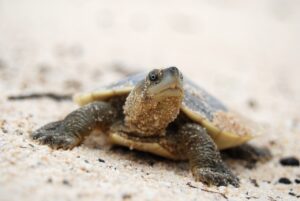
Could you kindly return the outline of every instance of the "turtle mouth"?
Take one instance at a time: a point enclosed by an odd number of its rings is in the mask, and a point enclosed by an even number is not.
[[[153,98],[157,99],[161,99],[167,97],[182,97],[183,95],[183,90],[182,83],[177,80],[173,80],[170,82],[164,83],[151,90],[148,91],[148,95],[149,95]]]
[[[161,97],[166,96],[170,97],[171,95],[171,97],[176,96],[181,96],[183,95],[183,91],[182,87],[177,85],[178,84],[173,84],[169,86],[167,86],[154,94],[155,97]]]

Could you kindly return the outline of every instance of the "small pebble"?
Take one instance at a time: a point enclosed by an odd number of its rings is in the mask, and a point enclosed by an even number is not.
[[[300,164],[299,160],[295,157],[284,157],[286,158],[281,158],[280,160],[280,164],[284,166],[299,166]]]
[[[298,184],[300,184],[300,179],[295,179],[295,183]]]
[[[122,195],[122,197],[123,200],[129,200],[133,197],[132,196],[131,194],[126,194],[128,193]]]
[[[248,106],[253,109],[256,109],[258,106],[257,102],[255,102],[257,101],[253,99],[249,99],[247,102]]]
[[[250,181],[255,187],[259,187],[258,183],[256,179],[251,179],[250,177]]]
[[[67,180],[63,180],[62,182],[64,185],[71,186],[70,182]]]
[[[283,177],[279,179],[278,182],[282,184],[291,184],[292,182],[291,183],[290,179]]]
[[[100,158],[98,158],[98,161],[102,163],[106,163],[104,162],[106,161]]]
[[[192,188],[198,188],[190,182],[187,182],[186,185]]]

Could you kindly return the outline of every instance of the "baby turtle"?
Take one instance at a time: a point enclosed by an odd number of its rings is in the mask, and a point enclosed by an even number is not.
[[[70,149],[79,144],[96,128],[100,128],[107,136],[111,143],[128,147],[132,149],[148,152],[176,160],[188,160],[194,178],[207,184],[239,186],[239,180],[222,161],[219,150],[238,147],[236,153],[247,156],[252,159],[268,158],[270,154],[267,150],[256,148],[247,144],[242,145],[254,136],[251,130],[236,116],[227,109],[221,102],[183,76],[175,66],[163,69],[155,69],[148,73],[137,74],[126,78],[116,83],[88,93],[76,95],[74,99],[81,107],[68,115],[63,120],[50,123],[33,132],[31,137],[36,140],[53,148]]]

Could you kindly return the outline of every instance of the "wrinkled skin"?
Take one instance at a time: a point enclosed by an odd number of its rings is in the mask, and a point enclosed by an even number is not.
[[[144,142],[154,142],[158,144],[176,159],[187,159],[190,164],[191,170],[195,180],[218,186],[222,185],[226,186],[230,184],[236,187],[239,187],[239,180],[223,162],[216,145],[204,128],[195,122],[182,120],[180,109],[184,94],[183,91],[182,75],[176,67],[171,67],[164,69],[156,69],[150,72],[146,78],[133,89],[126,99],[116,97],[106,101],[96,101],[86,105],[72,112],[63,120],[50,123],[38,129],[31,134],[32,138],[53,148],[71,149],[75,146],[80,144],[94,129],[99,128],[107,132],[109,137],[110,130],[120,134],[125,138],[137,143]],[[271,154],[257,149],[246,148],[239,151],[245,152],[257,159],[262,158],[266,158]]]

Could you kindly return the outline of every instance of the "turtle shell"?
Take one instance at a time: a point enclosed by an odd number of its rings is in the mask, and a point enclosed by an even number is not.
[[[209,134],[217,145],[220,150],[240,145],[251,139],[255,136],[253,128],[250,128],[249,123],[245,119],[230,111],[227,108],[224,104],[187,78],[184,76],[183,88],[184,86],[184,99],[180,110],[187,115],[190,119],[206,128]],[[99,88],[87,93],[76,94],[74,97],[74,101],[81,106],[94,101],[105,100],[114,96],[129,94],[132,89],[136,86],[136,84],[144,80],[147,74],[148,73],[140,73],[125,78],[115,83]]]

